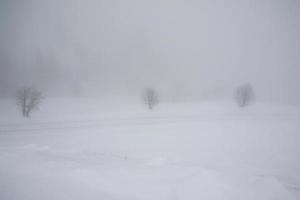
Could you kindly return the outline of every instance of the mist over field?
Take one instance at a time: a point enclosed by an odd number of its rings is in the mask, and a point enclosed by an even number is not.
[[[1,34],[0,61],[0,92],[2,96],[10,94],[23,84],[35,84],[50,96],[97,96],[122,95],[137,95],[146,87],[154,87],[168,100],[225,98],[231,97],[234,90],[238,85],[248,82],[252,84],[259,98],[263,101],[267,101],[299,104],[300,98],[298,87],[300,83],[300,11],[300,3],[295,0],[230,1],[162,0],[147,1],[143,0],[115,0],[111,1],[99,0],[76,1],[62,0],[41,1],[35,0],[24,1],[12,0],[1,0],[0,5],[1,16],[0,21]]]
[[[233,200],[300,200],[300,0],[295,0],[0,0],[0,200]]]

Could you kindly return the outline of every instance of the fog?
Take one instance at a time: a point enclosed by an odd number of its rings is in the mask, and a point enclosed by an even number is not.
[[[226,1],[220,0],[151,0],[80,0],[0,0],[0,88],[1,96],[11,95],[19,86],[26,84],[36,85],[49,96],[96,96],[121,95],[137,95],[146,87],[155,87],[166,100],[192,100],[231,97],[234,89],[239,85],[247,82],[253,84],[258,100],[298,104],[300,100],[299,86],[300,82],[300,2],[296,0],[230,0]]]

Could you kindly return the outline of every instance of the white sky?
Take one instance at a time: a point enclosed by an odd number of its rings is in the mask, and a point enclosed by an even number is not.
[[[155,87],[168,97],[201,98],[205,96],[222,96],[231,95],[232,89],[244,82],[252,83],[261,99],[294,103],[300,102],[299,88],[300,82],[300,3],[296,0],[191,0],[56,0],[0,0],[0,26],[1,30],[0,41],[0,90],[6,91],[25,83],[35,84],[52,93],[68,92],[81,94],[100,93],[137,93],[146,86]]]

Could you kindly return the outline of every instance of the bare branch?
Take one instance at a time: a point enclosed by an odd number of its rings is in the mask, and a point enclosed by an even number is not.
[[[255,98],[253,89],[251,85],[251,84],[246,83],[248,84],[241,85],[241,86],[237,88],[236,92],[235,97],[237,104],[241,107],[245,107],[253,103]]]
[[[158,104],[158,93],[152,88],[148,88],[144,91],[143,98],[143,99],[145,103],[148,107],[151,111],[155,105]]]
[[[32,110],[37,109],[43,98],[42,93],[34,88],[33,86],[25,86],[17,92],[17,102],[18,106],[20,106],[22,113],[23,117],[29,117],[30,114]]]

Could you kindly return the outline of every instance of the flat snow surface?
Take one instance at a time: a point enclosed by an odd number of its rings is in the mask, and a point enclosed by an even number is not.
[[[152,111],[147,110],[145,106],[137,102],[123,101],[76,99],[49,99],[44,101],[40,109],[28,119],[22,118],[11,100],[0,100],[0,200],[7,200],[156,200],[296,200],[300,198],[300,108],[293,106],[257,103],[241,110],[233,102],[197,102],[160,104]]]

